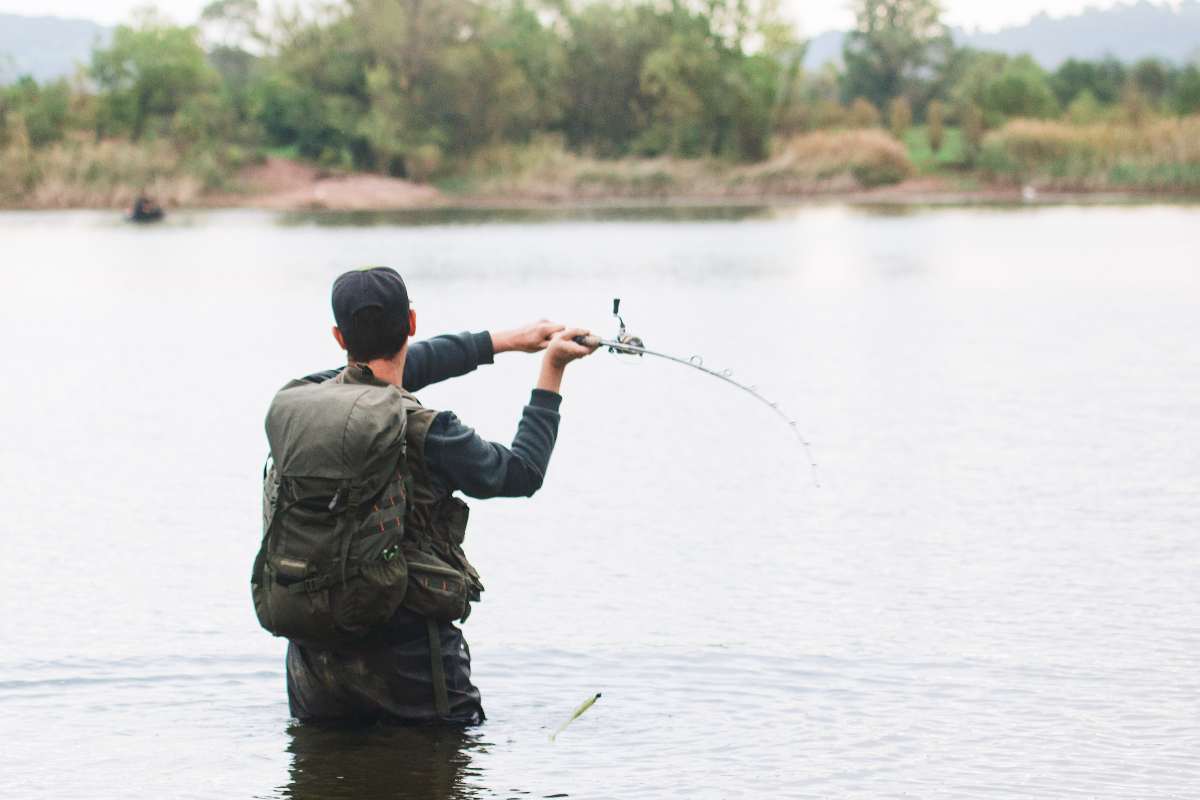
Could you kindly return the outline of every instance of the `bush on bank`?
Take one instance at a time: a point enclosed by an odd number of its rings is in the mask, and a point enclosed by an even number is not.
[[[1155,118],[1140,124],[1097,123],[1078,125],[1052,121],[1015,120],[986,136],[978,166],[986,176],[998,181],[1028,183],[1047,188],[1069,190],[1094,190],[1183,191],[1200,189],[1200,115],[1181,118]]]
[[[200,201],[206,194],[235,188],[236,171],[250,160],[250,155],[237,147],[180,149],[167,140],[153,140],[136,143],[119,139],[95,141],[85,136],[74,136],[46,147],[32,148],[22,139],[11,141],[0,153],[0,207],[68,208],[89,207],[109,208],[129,206],[138,194],[144,193],[169,206],[187,205]]]
[[[570,152],[559,137],[542,136],[527,145],[501,144],[478,151],[454,176],[442,182],[442,187],[452,192],[488,197],[539,200],[667,199],[672,197],[695,198],[749,198],[808,194],[833,191],[850,191],[898,182],[912,175],[915,169],[903,145],[882,130],[819,131],[797,136],[776,147],[774,153],[762,163],[747,165],[716,159],[686,159],[667,157],[648,159],[602,159]]]

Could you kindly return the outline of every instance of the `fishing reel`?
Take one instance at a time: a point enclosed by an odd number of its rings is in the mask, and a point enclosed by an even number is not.
[[[606,340],[594,335],[575,337],[574,341],[583,345],[593,347],[604,346],[612,353],[641,356],[645,346],[643,340],[639,337],[628,333],[625,323],[619,312],[620,304],[620,298],[613,298],[612,316],[618,320],[618,331],[614,340]]]

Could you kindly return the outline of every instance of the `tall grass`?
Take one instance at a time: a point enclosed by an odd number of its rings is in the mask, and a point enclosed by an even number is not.
[[[12,141],[0,154],[0,206],[15,207],[58,208],[86,207],[111,208],[128,206],[139,193],[147,193],[161,203],[172,206],[197,203],[206,192],[228,188],[233,176],[245,157],[229,148],[218,151],[196,148],[184,153],[164,140],[137,143],[121,140],[94,141],[88,137],[76,137],[47,147],[33,149],[21,140]]]
[[[542,137],[526,145],[499,145],[480,151],[439,184],[448,191],[496,198],[542,200],[668,199],[674,197],[699,199],[748,198],[852,190],[897,182],[913,174],[913,167],[902,145],[880,129],[843,131],[822,131],[801,135],[777,146],[771,158],[758,164],[738,164],[719,159],[686,159],[672,158],[603,160],[569,152],[555,137]]]
[[[819,131],[797,136],[781,146],[773,158],[761,165],[744,170],[744,177],[750,184],[772,193],[803,193],[825,189],[845,189],[868,188],[900,182],[914,173],[914,167],[904,144],[878,128],[836,131]]]
[[[1195,191],[1200,188],[1200,116],[1179,118],[1157,118],[1138,125],[1127,123],[1099,123],[1080,125],[1049,121],[1017,120],[986,136],[978,165],[986,176],[1001,180],[1029,183],[1048,188],[1079,190]]]

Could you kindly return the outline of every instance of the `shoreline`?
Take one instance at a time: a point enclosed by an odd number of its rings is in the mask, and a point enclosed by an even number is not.
[[[831,203],[899,208],[938,207],[1200,203],[1200,193],[1174,190],[1048,189],[1005,183],[977,183],[977,175],[919,174],[894,183],[867,188],[845,179],[818,180],[789,191],[758,191],[733,183],[675,190],[619,191],[575,186],[567,177],[523,184],[519,178],[506,188],[444,190],[436,186],[372,173],[323,171],[311,164],[273,157],[239,172],[233,190],[189,193],[161,198],[167,212],[207,210],[262,210],[289,213],[325,212],[482,211],[544,211],[630,209],[746,208]],[[36,194],[16,203],[0,203],[0,210],[21,211],[78,210],[126,210],[125,193],[111,193],[96,204],[70,202],[70,195]]]
[[[902,208],[1018,206],[1200,204],[1200,194],[1183,192],[1116,191],[1110,190],[1078,191],[1037,190],[1030,195],[1019,188],[1000,187],[967,191],[959,190],[931,191],[898,185],[882,190],[837,191],[749,196],[741,195],[589,196],[548,198],[535,196],[447,195],[437,193],[424,202],[370,202],[370,197],[348,202],[281,202],[277,199],[223,194],[195,202],[163,205],[168,212],[257,210],[285,213],[385,213],[443,211],[574,211],[636,209],[684,209],[753,208],[832,204]],[[124,205],[0,204],[0,212],[75,211],[128,211]]]

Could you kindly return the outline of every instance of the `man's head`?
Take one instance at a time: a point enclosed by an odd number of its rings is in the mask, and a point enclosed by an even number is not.
[[[401,277],[395,270],[385,267],[373,267],[344,273],[335,280],[332,291],[332,305],[336,324],[334,336],[353,362],[367,362],[379,359],[392,359],[403,350],[415,327],[415,315],[411,309],[406,287]]]

